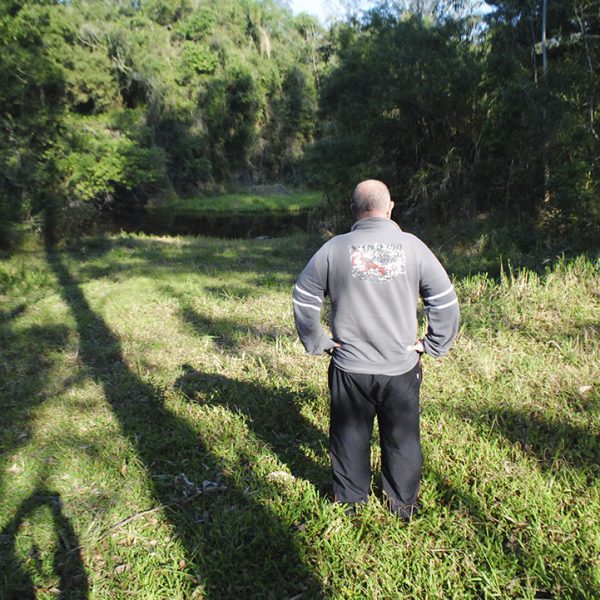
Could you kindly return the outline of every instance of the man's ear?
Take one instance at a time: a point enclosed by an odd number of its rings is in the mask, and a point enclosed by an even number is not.
[[[394,207],[395,206],[394,202],[390,200],[389,206],[387,211],[386,215],[388,219],[391,219],[391,215]]]

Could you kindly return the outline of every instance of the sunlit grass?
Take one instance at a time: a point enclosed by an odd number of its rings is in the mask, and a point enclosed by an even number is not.
[[[327,359],[305,356],[293,329],[290,293],[294,278],[321,241],[306,235],[267,240],[228,240],[124,236],[88,241],[72,250],[49,256],[34,249],[0,261],[0,598],[65,596],[71,598],[330,598],[597,597],[600,590],[600,441],[598,266],[585,259],[558,262],[545,274],[506,271],[497,280],[480,274],[455,280],[462,306],[462,327],[451,356],[440,361],[426,359],[422,406],[424,466],[422,515],[407,526],[390,517],[383,506],[377,481],[368,508],[351,519],[332,503],[329,491]],[[375,444],[372,457],[377,472],[380,451]]]
[[[284,194],[274,194],[270,195],[246,193],[232,193],[215,196],[205,196],[174,199],[158,206],[159,210],[172,210],[182,214],[213,213],[225,214],[229,213],[266,212],[279,212],[292,213],[314,208],[322,196],[322,192],[304,191]]]

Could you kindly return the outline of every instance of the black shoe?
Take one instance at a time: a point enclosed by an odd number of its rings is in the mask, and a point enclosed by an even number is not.
[[[390,508],[391,513],[398,517],[401,521],[406,522],[410,522],[417,514],[421,508],[421,503],[406,505],[396,505]]]

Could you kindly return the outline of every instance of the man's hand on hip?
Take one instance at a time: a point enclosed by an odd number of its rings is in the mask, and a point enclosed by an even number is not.
[[[325,350],[325,352],[331,356],[332,356],[334,352],[336,349],[341,347],[341,344],[337,342],[335,342],[335,346],[331,348]]]
[[[420,354],[421,354],[425,353],[425,349],[422,340],[417,340],[414,345],[408,346],[407,349],[409,351],[414,351]]]

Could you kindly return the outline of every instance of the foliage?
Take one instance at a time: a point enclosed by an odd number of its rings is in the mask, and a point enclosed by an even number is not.
[[[16,2],[4,2],[0,8],[0,87],[0,125],[2,133],[0,137],[0,246],[8,246],[11,242],[11,222],[27,220],[34,213],[53,202],[52,191],[54,187],[54,165],[45,161],[43,157],[48,145],[59,136],[59,127],[65,99],[65,73],[52,59],[45,40],[45,34],[48,30],[55,31],[56,24],[51,18],[51,8],[42,4],[22,7]]]
[[[393,15],[374,11],[360,27],[353,23],[340,26],[337,32],[339,62],[329,75],[320,101],[327,125],[320,143],[317,159],[327,161],[324,184],[329,187],[339,185],[349,193],[348,182],[364,177],[376,177],[389,183],[395,195],[405,207],[424,204],[447,215],[456,210],[455,195],[464,180],[472,148],[472,124],[473,104],[479,68],[462,23],[454,22],[431,26],[416,18],[400,21]]]
[[[352,187],[362,177],[378,177],[390,183],[404,220],[424,219],[443,222],[458,215],[469,218],[481,211],[501,212],[518,226],[525,225],[539,237],[590,247],[600,234],[598,161],[600,142],[596,129],[600,80],[597,75],[600,56],[598,13],[587,0],[548,4],[546,67],[542,62],[542,2],[490,1],[494,9],[484,18],[457,19],[447,11],[434,10],[406,13],[406,2],[387,2],[338,26],[331,33],[338,61],[327,77],[321,98],[322,134],[309,159],[318,182],[325,188],[334,211],[340,211]]]
[[[111,196],[118,190],[133,192],[147,189],[164,178],[165,162],[162,149],[151,145],[151,133],[133,109],[120,113],[105,121],[84,117],[78,117],[66,121],[62,141],[54,150],[60,155],[55,158],[60,170],[66,178],[64,188],[70,200],[94,201],[98,205],[110,204]]]
[[[53,204],[53,213],[64,215],[81,202],[91,202],[126,213],[152,195],[194,192],[205,184],[238,182],[253,183],[303,177],[296,167],[314,133],[316,108],[315,69],[321,60],[315,49],[306,55],[306,35],[313,41],[324,33],[316,21],[305,16],[296,20],[286,6],[277,2],[207,1],[199,6],[186,0],[157,0],[141,3],[106,2],[102,0],[62,3],[30,1],[3,5],[0,34],[3,47],[1,69],[4,138],[0,150],[3,171],[0,206],[9,221],[21,221]]]
[[[360,13],[361,2],[342,2],[347,16],[326,30],[307,14],[294,17],[284,0],[151,0],[140,2],[101,0],[9,2],[0,6],[0,91],[2,135],[0,141],[0,236],[7,244],[12,223],[33,222],[45,213],[59,227],[75,204],[109,205],[124,214],[153,197],[195,194],[208,187],[248,186],[273,182],[313,185],[327,192],[322,214],[326,225],[343,223],[346,199],[358,179],[377,176],[390,184],[403,220],[445,222],[454,217],[471,218],[482,211],[501,213],[518,227],[528,227],[536,237],[587,248],[600,236],[598,101],[600,97],[600,23],[595,0],[543,1],[490,0],[486,16],[477,13],[474,2],[388,0]]]
[[[532,4],[507,1],[493,3],[498,8],[490,17],[489,51],[483,88],[486,99],[486,122],[482,131],[480,150],[480,176],[496,193],[487,194],[483,201],[489,206],[502,204],[502,195],[507,210],[520,214],[531,214],[553,234],[569,231],[569,237],[583,239],[590,243],[598,232],[598,181],[597,160],[600,144],[594,123],[599,84],[592,67],[600,61],[600,46],[592,33],[600,27],[597,14],[587,2],[548,3],[547,28],[547,66],[543,66],[542,47],[542,3]]]

